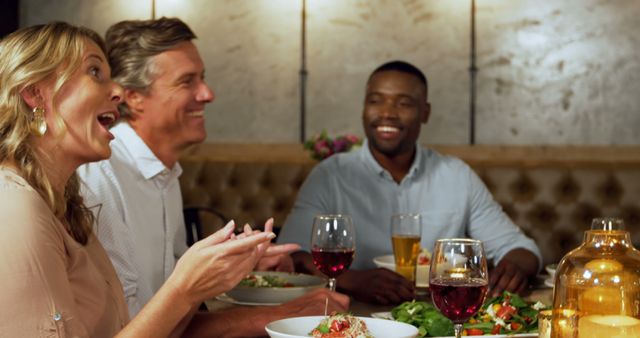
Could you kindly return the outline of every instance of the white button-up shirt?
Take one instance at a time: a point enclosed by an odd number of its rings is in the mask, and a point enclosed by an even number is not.
[[[180,188],[178,178],[182,171],[178,163],[171,170],[165,166],[127,123],[121,122],[110,130],[117,138],[111,143],[112,155],[110,159],[81,166],[77,171],[83,183],[81,189],[86,204],[94,213],[96,220],[94,231],[109,255],[123,285],[125,297],[132,317],[137,314],[158,290],[172,272],[177,260],[187,249]]]

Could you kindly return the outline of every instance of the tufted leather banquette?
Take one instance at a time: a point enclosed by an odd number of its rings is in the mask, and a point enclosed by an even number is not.
[[[532,146],[477,146],[432,146],[439,151],[459,157],[472,166],[487,185],[506,212],[527,234],[536,240],[544,256],[544,263],[557,262],[567,252],[581,243],[584,230],[588,229],[592,218],[600,216],[614,216],[623,218],[635,244],[640,242],[640,147]],[[274,217],[276,226],[281,226],[294,202],[298,189],[315,163],[299,144],[201,144],[190,149],[181,160],[184,172],[180,180],[185,206],[202,206],[213,207],[240,225],[247,223],[259,227],[270,217]],[[202,215],[206,233],[223,225],[218,218]]]

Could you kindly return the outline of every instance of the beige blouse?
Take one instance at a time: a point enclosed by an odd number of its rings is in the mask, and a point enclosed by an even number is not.
[[[27,182],[11,170],[0,166],[0,337],[113,337],[128,321],[128,314],[121,285],[106,253],[98,241],[92,236],[87,245],[83,246],[74,240],[55,217],[39,194],[30,187]]]

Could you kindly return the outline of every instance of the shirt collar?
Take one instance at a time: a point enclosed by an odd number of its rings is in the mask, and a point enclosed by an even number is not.
[[[378,175],[387,177],[392,179],[390,173],[379,164],[373,155],[368,145],[368,139],[365,139],[362,145],[361,157],[365,164],[375,171]],[[417,174],[420,169],[421,165],[424,155],[422,149],[420,145],[416,143],[416,154],[413,162],[411,166],[405,179],[410,178]]]
[[[138,169],[145,179],[150,179],[160,174],[166,174],[171,173],[174,175],[178,176],[183,172],[178,162],[172,169],[168,169],[155,155],[152,151],[129,124],[123,121],[114,126],[109,130],[116,136],[116,140],[123,143],[130,154],[137,169]]]

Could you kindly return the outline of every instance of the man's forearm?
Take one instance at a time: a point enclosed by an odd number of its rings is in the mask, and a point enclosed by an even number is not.
[[[214,312],[199,312],[195,314],[182,337],[215,337],[226,338],[247,337],[266,336],[265,326],[274,319],[273,314],[261,307],[235,307],[221,310]]]

